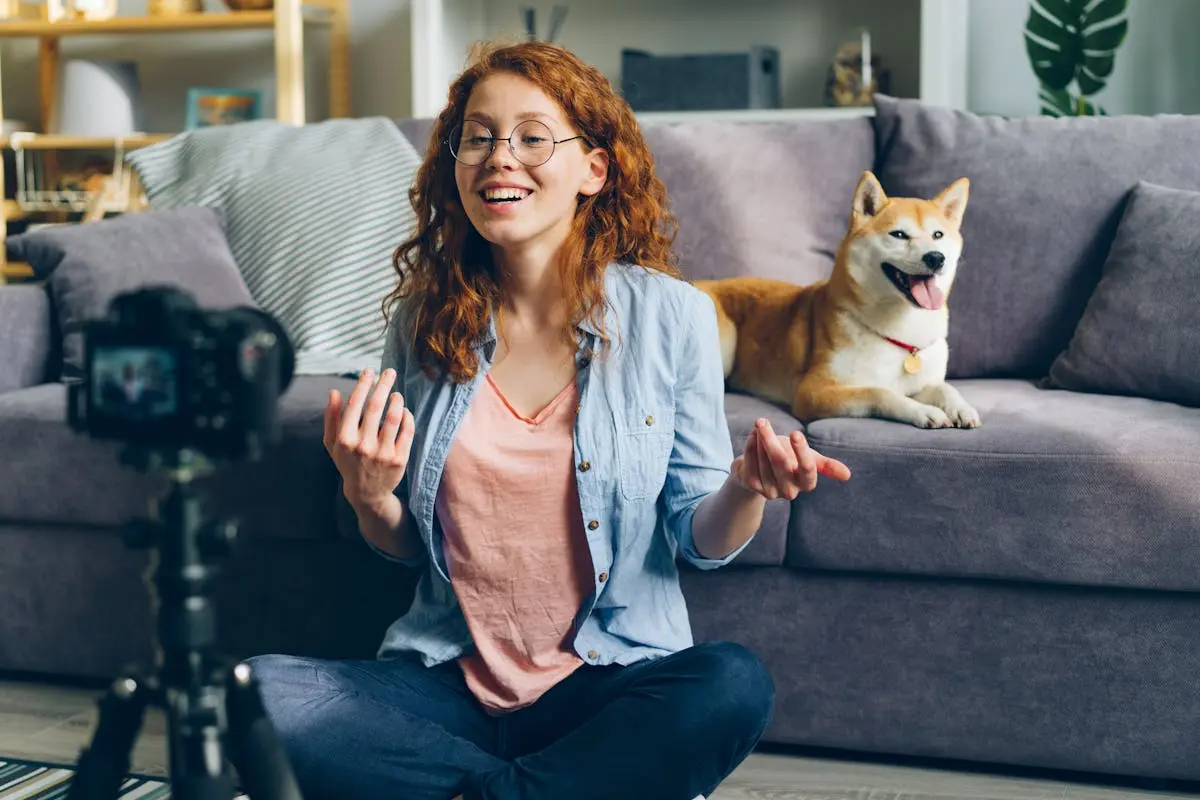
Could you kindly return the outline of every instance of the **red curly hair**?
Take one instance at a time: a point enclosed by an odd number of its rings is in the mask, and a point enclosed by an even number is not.
[[[469,221],[461,205],[455,180],[455,161],[445,143],[453,127],[461,123],[471,91],[481,79],[499,72],[514,73],[536,84],[561,107],[587,143],[608,151],[608,179],[597,195],[581,198],[560,262],[571,324],[564,334],[580,345],[573,326],[587,318],[602,334],[604,349],[611,340],[604,328],[604,267],[616,261],[680,277],[672,245],[678,222],[668,209],[665,187],[653,170],[653,160],[632,110],[600,72],[560,46],[542,42],[480,45],[468,67],[450,87],[448,103],[434,123],[429,146],[409,196],[418,221],[414,235],[397,247],[392,260],[400,281],[383,302],[384,318],[391,319],[390,308],[403,298],[411,301],[408,336],[420,365],[429,372],[444,372],[457,382],[473,377],[478,369],[475,349],[500,298],[500,288],[489,245]]]

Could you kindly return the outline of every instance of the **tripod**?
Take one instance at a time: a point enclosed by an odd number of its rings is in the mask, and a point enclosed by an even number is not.
[[[151,503],[151,519],[130,521],[123,531],[124,544],[133,549],[153,548],[157,554],[151,595],[157,597],[156,607],[158,648],[156,670],[135,669],[115,680],[99,702],[99,720],[89,747],[82,749],[67,800],[114,800],[130,767],[131,752],[148,705],[164,709],[168,725],[167,739],[172,798],[179,800],[232,800],[238,787],[229,766],[235,767],[244,789],[253,800],[301,800],[300,791],[274,727],[264,712],[258,686],[248,665],[224,658],[216,652],[216,612],[208,593],[218,571],[207,560],[228,555],[236,536],[236,525],[229,521],[205,522],[199,499],[190,481],[212,470],[201,454],[186,449],[167,453],[131,448],[121,453],[121,462],[169,478],[170,490],[161,504]]]

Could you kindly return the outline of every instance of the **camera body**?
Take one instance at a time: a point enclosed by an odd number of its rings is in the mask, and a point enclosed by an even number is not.
[[[72,429],[99,439],[115,439],[150,450],[166,452],[194,450],[213,460],[257,459],[278,434],[277,399],[290,385],[294,368],[294,352],[283,327],[266,312],[247,306],[218,309],[200,309],[193,296],[177,287],[149,286],[114,297],[105,318],[83,322],[84,366],[82,379],[68,386],[68,423]]]

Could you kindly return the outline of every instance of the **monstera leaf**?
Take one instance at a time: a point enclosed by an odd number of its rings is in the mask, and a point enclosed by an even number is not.
[[[1054,116],[1071,115],[1093,115],[1106,113],[1102,108],[1086,99],[1103,89],[1114,68],[1116,51],[1124,40],[1128,29],[1127,0],[1031,0],[1024,36],[1029,59],[1040,84],[1041,113]]]

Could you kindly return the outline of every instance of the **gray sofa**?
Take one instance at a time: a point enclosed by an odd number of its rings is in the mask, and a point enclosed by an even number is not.
[[[930,194],[964,174],[972,180],[960,277],[951,299],[951,378],[984,418],[980,430],[927,431],[881,420],[827,419],[806,428],[814,447],[847,463],[855,475],[844,485],[828,482],[792,503],[773,501],[755,543],[728,569],[682,572],[696,638],[738,640],[762,654],[779,688],[768,742],[1164,778],[1198,779],[1196,665],[1200,644],[1200,408],[1139,393],[1089,390],[1063,361],[1097,293],[1132,192],[1140,180],[1200,191],[1200,118],[993,119],[880,97],[873,118],[739,124],[719,122],[650,126],[646,131],[681,223],[678,248],[689,278],[760,274],[804,283],[825,276],[845,227],[852,190],[863,169],[875,169],[889,194]],[[143,511],[150,488],[139,475],[116,465],[115,448],[77,437],[65,426],[55,307],[44,285],[0,287],[0,669],[59,675],[110,676],[130,660],[150,658],[150,619],[141,575],[147,555],[123,548],[114,526]],[[212,510],[242,516],[244,540],[225,568],[218,596],[224,646],[237,655],[277,651],[333,656],[371,656],[386,626],[406,605],[414,575],[373,555],[339,520],[335,472],[321,445],[322,409],[328,388],[349,380],[302,378],[280,399],[285,438],[264,462],[237,465],[206,481]],[[783,409],[731,392],[726,400],[731,434],[739,449],[754,418],[765,413],[780,430],[797,425]],[[423,148],[429,121],[405,119],[400,128]],[[1146,342],[1152,369],[1151,333],[1129,329],[1124,347]],[[1178,291],[1196,298],[1196,280]]]

